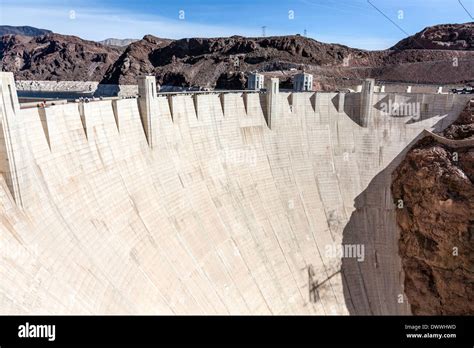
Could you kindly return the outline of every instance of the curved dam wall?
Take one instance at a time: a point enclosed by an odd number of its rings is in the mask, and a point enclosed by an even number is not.
[[[0,313],[69,314],[127,313],[142,314],[246,314],[408,314],[410,309],[402,291],[403,277],[397,246],[394,197],[390,194],[390,174],[408,147],[426,130],[444,128],[458,116],[467,97],[456,95],[396,95],[377,93],[362,98],[361,94],[313,93],[236,93],[156,96],[142,83],[141,98],[64,104],[41,108],[20,109],[11,74],[1,73],[1,121],[2,125],[0,195]],[[420,118],[388,116],[381,111],[381,103],[388,100],[415,100],[424,105]],[[345,245],[360,251],[348,256]],[[371,110],[361,108],[361,98]]]

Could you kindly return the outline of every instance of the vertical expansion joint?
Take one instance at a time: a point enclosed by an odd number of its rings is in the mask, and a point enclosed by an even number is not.
[[[153,142],[152,115],[156,110],[156,101],[157,95],[156,78],[153,76],[138,76],[138,101],[140,116],[145,135],[148,143],[150,147],[153,147]]]

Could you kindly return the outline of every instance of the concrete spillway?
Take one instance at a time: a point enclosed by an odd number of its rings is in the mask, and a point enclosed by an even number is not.
[[[407,314],[410,309],[402,290],[403,276],[397,250],[397,232],[389,175],[411,143],[426,130],[442,129],[455,119],[465,104],[465,96],[379,93],[359,94],[269,92],[272,96],[256,93],[239,93],[157,96],[142,88],[140,98],[64,104],[41,108],[20,108],[11,74],[1,73],[1,110],[0,245],[0,313],[79,313],[131,313],[154,314],[182,313],[337,314]],[[421,104],[421,118],[386,116],[379,106],[390,99]],[[358,246],[364,257],[347,255],[345,246]]]

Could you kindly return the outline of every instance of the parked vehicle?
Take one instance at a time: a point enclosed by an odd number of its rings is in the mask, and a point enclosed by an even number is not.
[[[474,88],[472,87],[466,86],[468,87],[458,88],[454,88],[450,91],[455,94],[474,94]]]

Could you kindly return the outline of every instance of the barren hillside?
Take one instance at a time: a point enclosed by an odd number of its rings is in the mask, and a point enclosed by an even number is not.
[[[386,81],[436,84],[463,84],[474,80],[473,23],[432,26],[401,41],[389,50],[367,51],[336,44],[328,44],[297,35],[291,36],[253,38],[237,36],[221,38],[191,38],[172,40],[147,35],[142,39],[132,43],[124,49],[81,39],[77,37],[55,34],[33,37],[11,35],[3,36],[0,42],[0,55],[2,70],[14,72],[17,79],[44,80],[90,80],[110,84],[132,84],[138,74],[154,74],[160,84],[188,87],[223,88],[240,89],[245,87],[247,74],[252,71],[260,71],[270,75],[279,73],[283,86],[291,86],[291,75],[298,70],[304,70],[314,74],[316,89],[332,89],[354,85],[364,78],[371,77]]]

